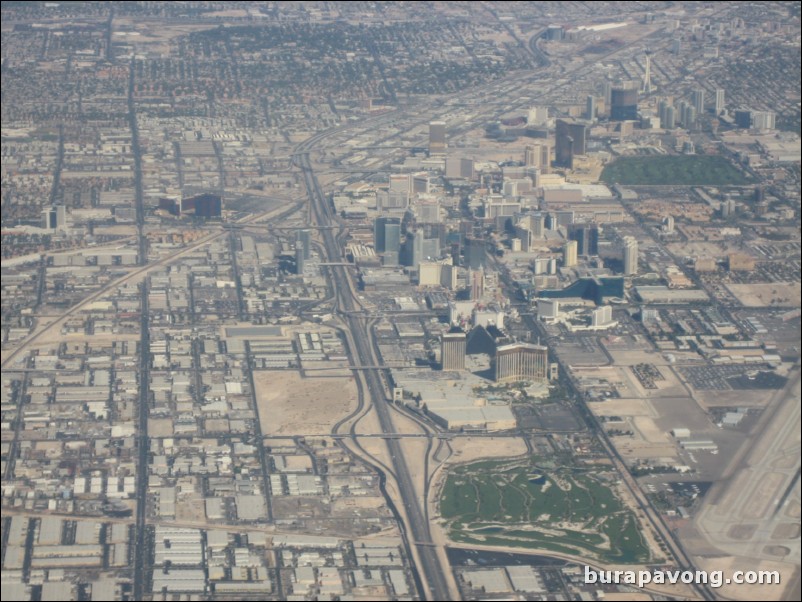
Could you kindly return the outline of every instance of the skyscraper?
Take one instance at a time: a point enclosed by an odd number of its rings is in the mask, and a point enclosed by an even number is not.
[[[295,251],[296,269],[296,274],[302,275],[304,273],[305,261],[305,257],[303,245],[296,241]]]
[[[638,90],[631,87],[614,87],[611,92],[611,99],[610,116],[611,120],[615,121],[636,120],[637,116]]]
[[[586,105],[585,118],[591,121],[595,119],[596,115],[596,98],[592,95],[588,95],[586,101]]]
[[[752,127],[756,129],[771,130],[775,129],[775,113],[768,111],[757,111],[752,113],[752,121],[753,119]]]
[[[485,241],[477,238],[465,238],[465,266],[476,271],[485,265],[485,256],[486,248]]]
[[[400,248],[400,219],[396,217],[377,217],[374,223],[374,248],[377,253],[393,252],[398,253]]]
[[[41,228],[48,230],[60,230],[66,227],[67,218],[66,207],[63,205],[57,205],[42,211],[42,217]]]
[[[543,381],[547,380],[548,355],[547,348],[542,346],[524,343],[514,343],[508,345],[498,346],[493,362],[496,382],[512,382],[524,380]]]
[[[441,364],[442,370],[465,370],[465,361],[467,338],[466,333],[460,329],[455,329],[442,335],[441,342]]]
[[[531,127],[547,125],[548,120],[548,107],[535,106],[529,109],[527,117],[527,126]]]
[[[584,224],[580,225],[576,224],[569,227],[569,238],[577,242],[577,251],[578,255],[593,256],[598,254],[598,250],[599,230],[597,225],[593,224]]]
[[[674,106],[668,106],[665,111],[665,121],[661,120],[661,124],[664,129],[674,129],[676,126],[676,112]]]
[[[558,119],[556,123],[555,138],[555,165],[573,168],[573,157],[576,155],[584,155],[586,151],[586,146],[587,126],[584,124],[566,120]]]
[[[624,241],[624,254],[623,258],[624,268],[624,275],[629,276],[636,275],[638,272],[638,243],[636,239],[632,237],[626,237]]]
[[[445,152],[446,148],[446,123],[442,121],[432,121],[429,125],[429,154],[441,154]]]
[[[565,243],[563,251],[563,265],[566,267],[571,267],[576,266],[577,262],[577,242],[574,240],[570,240]]]
[[[308,260],[311,256],[311,231],[306,229],[296,231],[296,247],[300,246],[303,251],[303,259]]]
[[[715,111],[716,115],[720,114],[724,111],[725,103],[725,89],[716,89],[715,106]]]
[[[691,102],[697,114],[700,115],[704,113],[705,101],[705,93],[704,89],[697,89],[692,92],[691,97]]]

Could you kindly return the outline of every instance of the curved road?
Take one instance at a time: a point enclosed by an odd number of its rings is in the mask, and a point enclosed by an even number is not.
[[[431,537],[424,501],[418,499],[399,440],[387,439],[386,443],[392,459],[392,465],[407,520],[407,537],[411,545],[416,547],[419,560],[418,573],[424,578],[433,599],[440,600],[452,599],[442,564]],[[353,337],[355,360],[361,365],[372,365],[374,361],[371,350],[368,318],[354,314],[359,308],[350,285],[348,273],[344,266],[332,265],[330,271],[336,294],[338,311],[346,323]],[[302,144],[294,159],[302,171],[314,214],[319,227],[334,224],[335,217],[315,177],[309,157],[309,151],[324,136],[316,136]],[[383,384],[377,371],[369,370],[364,373],[368,396],[376,411],[382,433],[396,433],[387,403]],[[320,229],[328,261],[336,261],[341,255],[341,251],[332,228]]]

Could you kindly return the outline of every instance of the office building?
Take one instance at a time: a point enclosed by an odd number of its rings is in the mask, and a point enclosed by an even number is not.
[[[623,258],[624,268],[624,276],[630,276],[638,274],[638,243],[636,239],[631,237],[626,237],[624,243],[624,254]]]
[[[429,125],[429,154],[441,154],[445,152],[447,146],[446,143],[446,123],[442,121],[432,121]]]
[[[610,116],[611,120],[616,121],[636,120],[638,112],[638,90],[632,87],[614,87],[611,91],[611,97]]]
[[[565,243],[563,251],[563,265],[566,267],[573,267],[577,265],[577,242],[573,240],[570,240]]]
[[[496,382],[513,382],[525,380],[536,381],[546,381],[548,374],[548,353],[546,347],[538,345],[523,343],[515,343],[497,347],[493,362]]]
[[[466,333],[460,329],[452,329],[452,331],[443,334],[441,340],[441,364],[442,370],[464,370],[467,341]]]

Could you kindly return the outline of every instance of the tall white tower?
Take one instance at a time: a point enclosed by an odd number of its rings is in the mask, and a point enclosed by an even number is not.
[[[642,83],[641,92],[643,94],[651,94],[653,91],[653,87],[651,82],[650,67],[650,59],[652,52],[648,48],[645,53],[645,70]]]

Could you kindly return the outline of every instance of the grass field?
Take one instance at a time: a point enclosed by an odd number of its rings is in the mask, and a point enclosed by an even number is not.
[[[745,184],[750,181],[746,176],[723,157],[712,155],[684,155],[676,156],[620,157],[605,167],[600,178],[604,183],[628,185],[712,185],[716,186]]]
[[[594,557],[607,562],[634,563],[649,561],[648,549],[641,536],[634,514],[623,506],[607,485],[596,476],[582,470],[568,468],[543,471],[530,460],[504,462],[479,462],[456,468],[449,474],[440,502],[441,516],[448,521],[449,536],[455,541],[551,550],[567,554]]]

